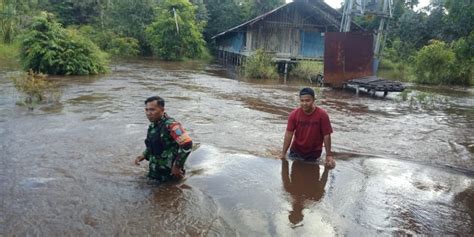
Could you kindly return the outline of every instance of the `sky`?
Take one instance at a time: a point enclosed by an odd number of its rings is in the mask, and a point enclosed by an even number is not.
[[[327,4],[334,8],[340,8],[341,6],[341,2],[344,2],[344,0],[324,0]],[[415,9],[415,10],[426,6],[429,4],[430,0],[419,0],[419,4],[418,5]],[[286,2],[292,2],[292,0],[286,0]]]

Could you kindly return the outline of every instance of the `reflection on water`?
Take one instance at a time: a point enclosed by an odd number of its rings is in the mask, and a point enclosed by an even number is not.
[[[286,85],[277,80],[270,81],[234,80],[219,66],[194,63],[166,63],[147,60],[116,63],[111,74],[91,77],[53,77],[64,92],[58,104],[44,106],[32,111],[15,105],[17,93],[6,72],[0,73],[0,219],[0,236],[168,236],[172,235],[221,236],[329,236],[339,235],[362,236],[409,234],[473,235],[474,145],[474,123],[473,90],[423,88],[450,98],[450,106],[432,110],[408,108],[396,101],[396,92],[385,99],[378,99],[330,88],[321,88],[319,105],[327,110],[333,124],[333,144],[338,166],[329,172],[317,165],[274,160],[280,151],[288,113],[298,105],[297,92],[305,82],[291,81]],[[181,182],[158,186],[144,178],[148,167],[131,165],[133,158],[142,152],[148,122],[143,113],[143,100],[153,94],[166,98],[168,113],[183,123],[200,147],[192,153],[187,164],[187,178]]]
[[[299,161],[293,161],[291,167],[291,174],[289,170],[288,160],[282,160],[282,165],[281,172],[282,180],[285,191],[291,195],[292,201],[292,209],[288,217],[291,223],[295,225],[299,223],[303,220],[303,209],[308,205],[308,201],[317,202],[324,196],[324,190],[328,177],[328,169],[325,168],[321,178],[320,175],[320,168],[318,164]]]

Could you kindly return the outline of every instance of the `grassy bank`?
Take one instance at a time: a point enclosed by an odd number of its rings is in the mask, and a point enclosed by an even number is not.
[[[406,63],[400,62],[396,63],[391,61],[391,60],[386,59],[382,59],[377,74],[380,77],[396,81],[411,82],[415,81],[415,74],[413,73],[414,69],[409,65]]]
[[[0,66],[3,67],[7,67],[20,68],[21,66],[19,59],[19,43],[7,44],[0,43]]]

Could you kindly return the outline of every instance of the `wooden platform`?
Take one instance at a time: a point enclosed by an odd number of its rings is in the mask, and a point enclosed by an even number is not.
[[[344,85],[345,88],[349,87],[350,88],[355,88],[358,95],[360,88],[364,88],[368,93],[374,96],[377,91],[384,92],[384,97],[390,92],[403,92],[406,87],[401,83],[397,81],[393,81],[376,77],[377,76],[371,76],[367,77],[359,78],[347,81]]]

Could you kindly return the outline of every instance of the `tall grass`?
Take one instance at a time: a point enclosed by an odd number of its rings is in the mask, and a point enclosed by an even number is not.
[[[323,62],[315,61],[300,61],[296,66],[290,73],[291,78],[292,77],[296,77],[298,78],[311,80],[312,77],[316,77],[319,74],[323,75],[323,69],[324,65]]]
[[[253,55],[247,58],[244,64],[243,69],[245,77],[249,78],[266,79],[273,79],[278,78],[277,70],[275,65],[272,61],[271,56],[266,53],[262,50],[258,48]]]
[[[407,82],[409,81],[413,81],[415,77],[414,73],[414,69],[406,62],[393,62],[392,60],[385,58],[384,57],[381,61],[377,74],[379,76],[387,79],[399,81],[403,81]]]

